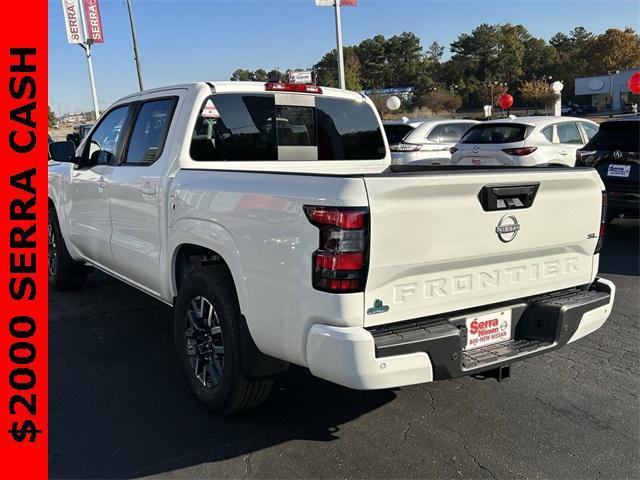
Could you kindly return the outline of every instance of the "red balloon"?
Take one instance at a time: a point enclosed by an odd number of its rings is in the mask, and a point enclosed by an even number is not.
[[[633,93],[638,94],[640,94],[640,72],[636,72],[629,78],[628,83],[629,90]]]
[[[499,106],[503,109],[509,109],[513,104],[513,98],[510,94],[506,93],[499,95],[498,100]]]

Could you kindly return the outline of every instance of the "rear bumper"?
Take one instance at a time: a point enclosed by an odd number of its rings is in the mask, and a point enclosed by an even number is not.
[[[608,280],[598,279],[587,289],[573,289],[528,299],[507,305],[494,306],[483,310],[490,311],[502,308],[512,308],[513,322],[513,340],[465,352],[465,336],[464,317],[482,312],[461,312],[437,318],[428,318],[370,329],[355,327],[346,328],[315,324],[310,330],[307,341],[307,362],[312,373],[321,378],[355,389],[376,389],[396,387],[475,374],[560,348],[593,332],[602,326],[611,313],[616,287]]]

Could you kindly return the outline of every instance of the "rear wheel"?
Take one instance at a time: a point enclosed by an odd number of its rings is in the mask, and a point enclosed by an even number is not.
[[[54,208],[49,208],[48,213],[48,278],[49,284],[53,289],[62,291],[77,288],[83,285],[86,279],[87,271],[86,267],[81,263],[73,260],[68,251],[61,232],[56,212]]]
[[[269,396],[273,383],[272,379],[250,379],[245,376],[241,368],[240,310],[230,275],[224,266],[214,265],[196,271],[185,280],[178,295],[175,308],[174,327],[176,347],[187,383],[195,398],[209,409],[224,414],[228,414],[251,408],[260,404]]]

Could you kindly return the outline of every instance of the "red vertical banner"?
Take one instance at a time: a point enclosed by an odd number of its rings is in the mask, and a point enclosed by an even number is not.
[[[36,0],[31,2],[12,1],[3,3],[0,53],[2,58],[0,87],[2,118],[0,125],[0,411],[0,442],[3,478],[18,479],[46,478],[48,470],[48,379],[47,268],[47,161],[48,114],[47,101],[47,1]]]
[[[87,35],[87,39],[93,41],[93,43],[104,43],[103,31],[98,0],[82,0],[83,4],[84,16]]]

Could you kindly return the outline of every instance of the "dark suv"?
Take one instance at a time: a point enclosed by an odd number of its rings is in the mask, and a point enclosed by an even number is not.
[[[597,169],[606,187],[608,203],[608,221],[620,216],[638,218],[640,214],[640,116],[631,118],[612,120],[601,124],[599,130],[591,140],[581,149],[576,152],[576,166],[589,166]]]

